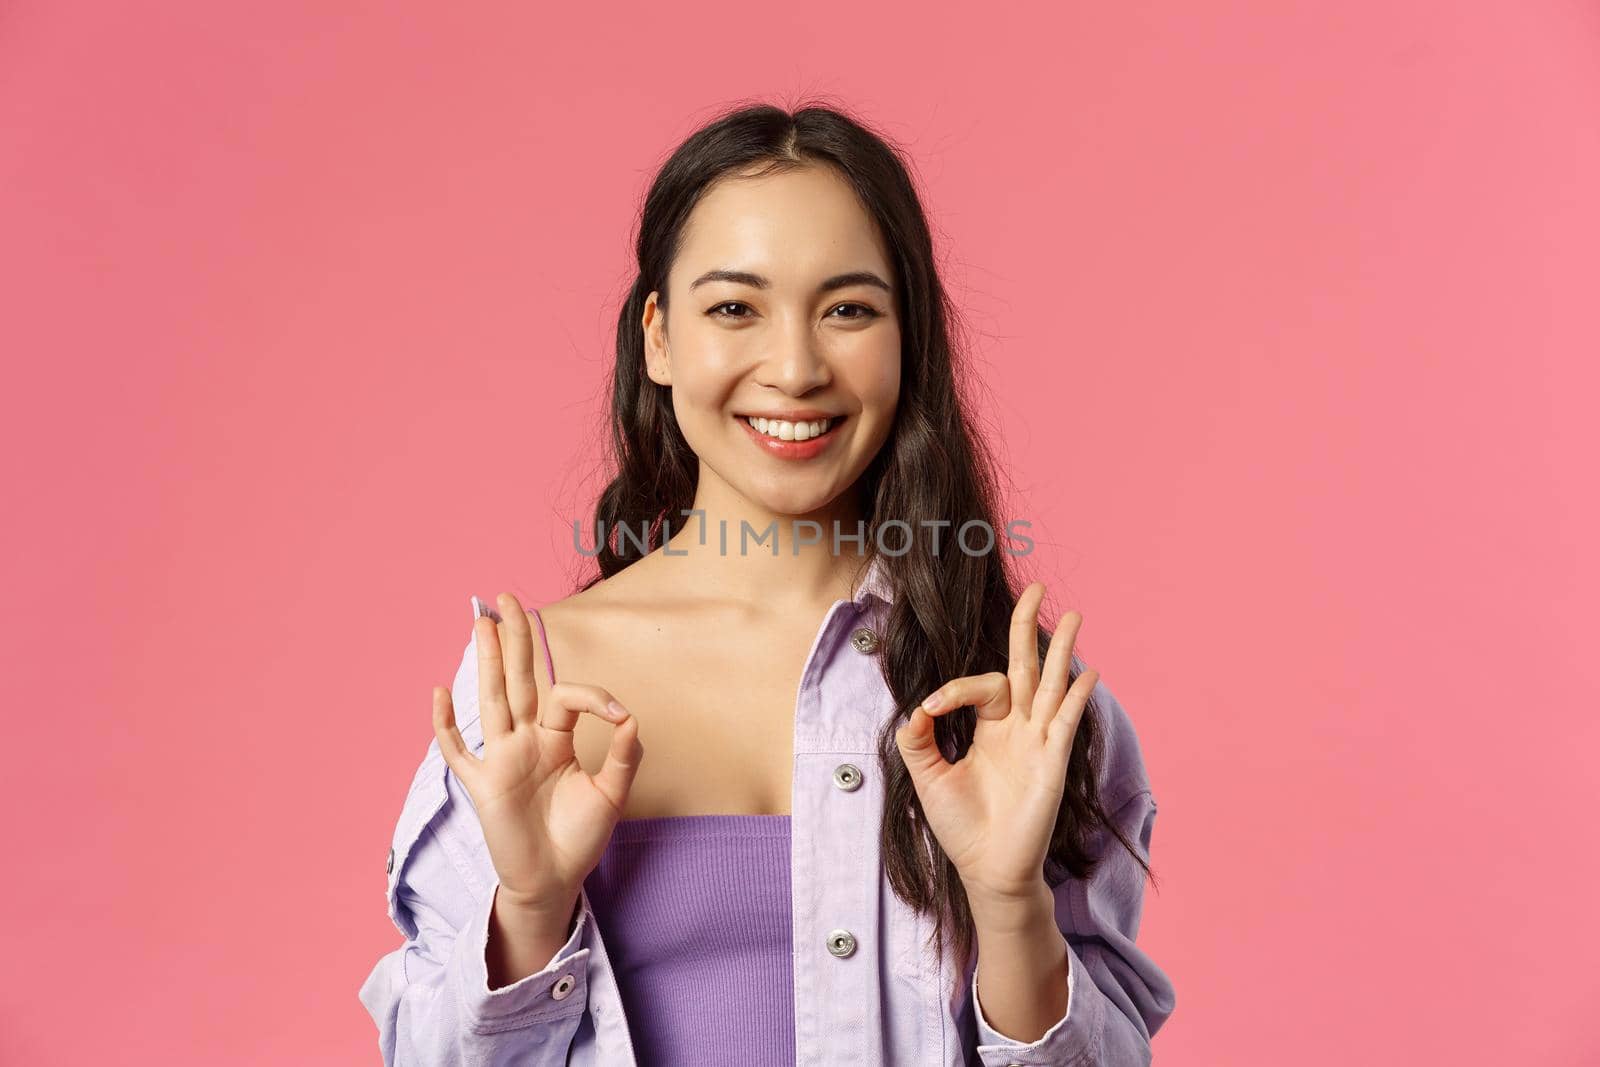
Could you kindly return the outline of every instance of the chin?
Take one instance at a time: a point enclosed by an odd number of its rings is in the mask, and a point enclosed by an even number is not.
[[[814,513],[828,506],[834,498],[826,495],[809,495],[767,494],[752,497],[756,502],[773,513],[790,518],[796,518]],[[831,531],[824,529],[820,535],[825,538],[831,536]],[[787,551],[789,546],[780,544],[780,551]],[[786,537],[788,531],[781,531]]]
[[[827,491],[795,485],[762,484],[745,487],[740,490],[752,502],[769,511],[782,516],[797,517],[814,513],[828,506],[835,499],[837,494]],[[780,544],[780,551],[787,551],[789,546]],[[830,536],[831,532],[825,529],[821,536]],[[779,531],[786,537],[787,531]]]

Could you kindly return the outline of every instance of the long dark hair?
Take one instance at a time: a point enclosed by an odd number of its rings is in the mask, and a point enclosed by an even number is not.
[[[998,533],[994,458],[972,428],[958,391],[950,326],[958,316],[939,279],[927,220],[907,168],[885,138],[837,108],[812,104],[791,111],[766,103],[728,111],[690,135],[662,165],[643,203],[636,239],[637,275],[618,317],[608,459],[616,471],[595,505],[599,573],[582,588],[617,573],[663,543],[663,523],[681,529],[695,492],[699,461],[676,424],[669,390],[646,375],[641,314],[652,290],[664,313],[668,273],[678,250],[682,228],[699,199],[723,176],[830,165],[850,184],[883,233],[898,279],[902,348],[901,394],[891,435],[858,482],[867,519],[867,552],[875,546],[878,523],[898,518],[920,533],[931,520],[949,521],[951,532],[976,519]],[[929,551],[918,541],[904,555],[879,557],[895,593],[878,656],[898,709],[878,735],[878,755],[886,791],[881,836],[884,867],[893,890],[909,905],[933,916],[938,951],[952,935],[956,958],[966,964],[973,947],[972,915],[959,875],[924,820],[918,797],[893,736],[922,697],[953,677],[1008,669],[1010,619],[1017,599],[999,552]],[[1079,725],[1044,872],[1048,884],[1089,876],[1096,864],[1085,843],[1097,825],[1107,827],[1151,876],[1149,865],[1111,819],[1098,794],[1105,734],[1101,710],[1092,699]],[[972,742],[977,713],[969,706],[936,718],[936,738],[948,759],[962,759]],[[1041,664],[1051,634],[1041,626],[1038,635]],[[1075,680],[1084,667],[1075,653],[1069,674]],[[635,531],[612,545],[609,531]]]

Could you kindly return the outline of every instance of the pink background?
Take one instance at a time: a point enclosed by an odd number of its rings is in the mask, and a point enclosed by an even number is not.
[[[1596,361],[1600,354],[1600,12],[1592,3],[1278,3],[989,5],[958,22],[866,5],[660,5],[620,16],[591,5],[29,3],[0,10],[0,343],[5,353],[7,766],[0,1062],[377,1063],[376,1031],[356,998],[366,971],[400,939],[383,912],[383,861],[403,793],[430,737],[429,687],[448,683],[470,630],[469,595],[556,599],[579,572],[567,524],[592,502],[599,413],[635,207],[664,153],[724,103],[827,93],[884,126],[915,158],[956,294],[972,315],[991,424],[1010,460],[1011,516],[1032,519],[1053,604],[1086,613],[1081,649],[1136,718],[1161,808],[1142,941],[1178,984],[1178,1009],[1154,1044],[1160,1065],[1567,1064],[1598,1055],[1593,799],[1596,758]]]

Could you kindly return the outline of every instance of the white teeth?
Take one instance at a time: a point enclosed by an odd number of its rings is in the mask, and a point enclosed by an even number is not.
[[[746,421],[754,428],[765,435],[783,440],[804,441],[822,434],[829,428],[834,420],[830,418],[795,423],[758,417],[747,417]]]

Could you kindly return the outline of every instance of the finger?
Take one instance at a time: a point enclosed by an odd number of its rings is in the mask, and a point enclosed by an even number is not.
[[[537,683],[534,673],[532,633],[527,614],[513,594],[502,593],[496,598],[503,620],[498,627],[505,672],[506,697],[513,726],[529,727],[535,724],[537,708]]]
[[[497,622],[501,622],[501,616],[497,610],[474,595],[471,600],[475,617],[488,617]]]
[[[629,713],[615,726],[603,765],[593,777],[596,786],[619,811],[623,808],[642,759],[644,749],[638,737],[638,720]]]
[[[969,704],[975,707],[980,718],[995,720],[1003,719],[1011,712],[1010,685],[1007,675],[999,672],[990,672],[985,674],[958,678],[946,683],[922,701],[920,706],[931,715],[936,716]]]
[[[479,762],[465,743],[456,726],[453,706],[449,689],[434,685],[432,692],[432,723],[441,753],[448,767],[465,783],[477,767],[468,768],[469,764],[475,765]]]
[[[500,624],[488,616],[474,619],[479,709],[486,742],[500,738],[512,730],[512,721],[505,691],[501,644],[498,630]]]
[[[1034,714],[1038,716],[1042,726],[1047,724],[1057,711],[1068,691],[1073,648],[1084,618],[1078,611],[1070,611],[1062,615],[1050,639],[1039,687],[1033,702]]]
[[[1029,717],[1034,694],[1039,682],[1038,613],[1045,591],[1044,583],[1036,581],[1029,584],[1018,599],[1013,611],[1010,629],[1008,676],[1013,704],[1024,719]]]
[[[919,705],[914,709],[908,721],[895,731],[895,740],[908,769],[915,778],[919,778],[940,765],[949,765],[936,743],[934,718]]]
[[[1087,668],[1075,680],[1060,708],[1051,719],[1046,730],[1046,749],[1056,755],[1065,766],[1079,724],[1092,692],[1100,677],[1097,671]]]
[[[579,714],[587,712],[613,723],[620,723],[631,714],[606,690],[597,686],[568,682],[558,682],[551,686],[541,719],[541,725],[548,730],[569,734],[574,730]],[[617,710],[612,710],[613,703]]]

